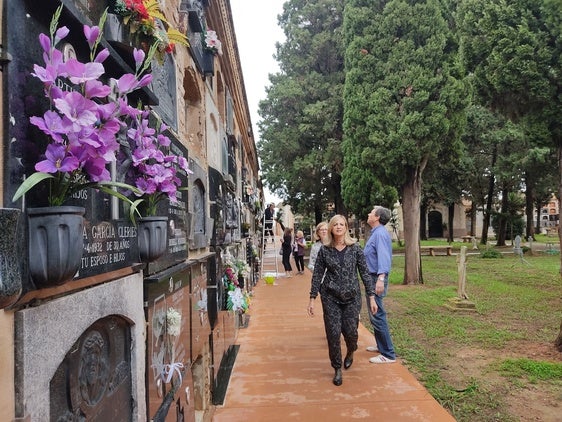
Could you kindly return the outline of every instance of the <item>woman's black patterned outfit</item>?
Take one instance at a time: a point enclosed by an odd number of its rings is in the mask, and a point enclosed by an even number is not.
[[[292,271],[292,267],[290,263],[290,258],[292,251],[292,236],[290,235],[285,235],[283,236],[282,247],[282,263],[285,271]]]
[[[323,311],[323,315],[331,365],[335,369],[341,368],[342,364],[341,342],[340,338],[343,333],[348,352],[354,352],[357,348],[359,316],[362,302],[358,274],[359,273],[364,284],[367,296],[375,296],[373,280],[368,270],[362,248],[357,244],[346,246],[341,252],[333,247],[321,246],[315,263],[310,294],[310,298],[316,298],[320,292]]]

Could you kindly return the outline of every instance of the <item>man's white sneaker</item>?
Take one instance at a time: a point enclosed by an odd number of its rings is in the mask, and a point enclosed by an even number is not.
[[[379,352],[379,351],[377,346],[368,346],[367,348],[366,346],[366,351],[371,352]]]
[[[388,363],[392,363],[396,362],[396,360],[387,358],[382,355],[378,355],[378,356],[370,358],[369,361],[369,362],[379,364]]]

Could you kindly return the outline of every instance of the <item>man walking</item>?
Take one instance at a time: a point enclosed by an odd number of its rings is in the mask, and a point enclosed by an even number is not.
[[[386,295],[388,287],[388,277],[391,269],[392,253],[392,241],[388,232],[385,227],[391,217],[391,211],[385,207],[375,206],[368,216],[367,222],[373,230],[365,246],[364,251],[368,268],[371,275],[375,280],[375,300],[378,307],[377,313],[373,314],[369,311],[369,316],[374,332],[377,347],[370,346],[366,350],[373,351],[378,351],[380,355],[373,357],[368,360],[372,363],[392,363],[396,361],[396,356],[393,345],[388,326],[386,312],[383,303],[383,299]],[[369,301],[367,297],[367,309],[370,310]]]

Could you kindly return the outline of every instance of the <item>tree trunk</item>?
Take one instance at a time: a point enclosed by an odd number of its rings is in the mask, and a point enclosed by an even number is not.
[[[420,239],[423,240],[427,240],[427,209],[428,207],[426,203],[422,203],[420,209]]]
[[[488,238],[488,233],[490,224],[492,208],[493,200],[493,195],[495,187],[495,176],[490,174],[486,206],[483,215],[483,224],[482,228],[481,241],[480,243],[484,245],[487,244]]]
[[[489,176],[487,197],[485,209],[483,215],[483,223],[481,239],[481,244],[486,245],[488,240],[488,230],[489,230],[491,214],[494,195],[495,185],[495,175],[493,171],[492,171]],[[497,157],[497,147],[494,147],[492,154],[492,160],[491,167],[495,166],[496,161]]]
[[[315,223],[317,225],[321,222],[323,221],[322,208],[320,204],[316,203],[314,207]]]
[[[534,234],[533,216],[534,192],[534,187],[532,186],[532,182],[527,179],[526,189],[525,194],[525,201],[526,207],[525,205],[526,223],[526,239],[527,241],[530,237],[534,240],[536,240]]]
[[[534,197],[535,195],[534,182],[533,178],[529,174],[529,172],[526,172],[525,177],[526,190],[525,191],[525,206],[526,224],[525,235],[527,241],[530,237],[535,241],[535,225],[533,224],[534,216],[533,209],[534,211]]]
[[[534,205],[536,209],[536,222],[535,229],[534,233],[540,233],[541,215],[541,209],[542,205],[537,199],[537,203],[534,204]],[[533,237],[534,239],[534,234]]]
[[[336,214],[340,214],[347,218],[348,216],[348,212],[343,200],[341,193],[342,189],[341,188],[341,175],[335,175],[332,179],[332,183],[334,191],[334,205]]]
[[[506,246],[507,226],[509,207],[509,200],[508,196],[509,192],[508,188],[504,186],[502,190],[502,198],[501,213],[498,220],[498,225],[497,242],[497,246]]]
[[[471,221],[470,234],[472,237],[476,236],[476,214],[477,208],[476,204],[473,199],[470,211],[470,223]]]
[[[453,203],[448,206],[448,242],[451,243],[454,241],[454,224],[453,226],[454,218],[454,214],[455,204]]]
[[[404,231],[405,247],[405,266],[403,284],[423,284],[423,280],[421,276],[420,244],[420,239],[419,235],[420,231],[420,214],[421,186],[422,182],[420,168],[416,167],[407,170],[406,182],[402,187]]]
[[[558,141],[558,163],[559,167],[558,169],[559,173],[558,198],[559,202],[562,198],[562,143]],[[562,226],[560,223],[558,226],[558,232],[559,242],[562,242]],[[562,252],[560,255],[561,264],[560,267],[560,274],[562,277]],[[562,209],[559,209],[559,222],[560,220]]]

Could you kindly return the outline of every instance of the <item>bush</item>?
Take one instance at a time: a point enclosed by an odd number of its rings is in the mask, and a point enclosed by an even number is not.
[[[503,255],[498,251],[493,249],[489,249],[482,252],[481,253],[481,258],[488,259],[504,258],[503,257]]]
[[[512,219],[508,219],[505,230],[505,240],[512,240],[518,235],[522,237],[525,229],[525,220],[519,216]],[[494,214],[492,217],[492,222],[491,222],[493,230],[497,238],[499,235],[498,231],[499,229],[499,223],[500,215]]]

